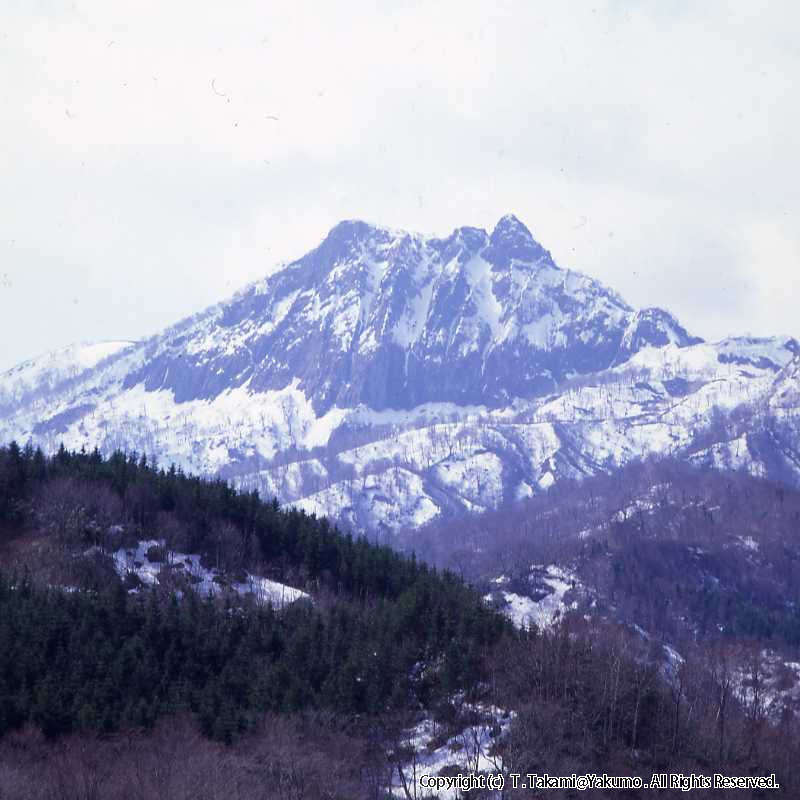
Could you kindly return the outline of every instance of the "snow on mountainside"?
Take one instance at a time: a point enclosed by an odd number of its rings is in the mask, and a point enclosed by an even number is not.
[[[52,389],[65,381],[75,377],[92,368],[105,359],[119,352],[133,343],[128,341],[111,341],[95,343],[84,343],[71,345],[21,363],[12,368],[0,373],[0,405],[20,400],[24,396],[32,392]]]
[[[501,406],[513,398],[548,393],[565,377],[608,366],[643,345],[662,342],[664,325],[681,345],[691,341],[674,320],[647,325],[615,294],[587,276],[559,269],[516,217],[503,217],[491,235],[473,228],[461,228],[445,239],[431,239],[371,227],[362,222],[340,222],[317,249],[264,281],[254,285],[224,305],[157,338],[149,346],[145,363],[126,377],[124,388],[143,384],[146,390],[170,389],[178,402],[213,399],[223,390],[245,386],[252,392],[279,391],[295,380],[317,414],[364,404],[374,409],[409,409],[430,401]],[[647,339],[656,332],[658,342]]]
[[[667,311],[656,309],[634,310],[612,291],[587,276],[559,268],[521,222],[509,214],[491,232],[461,227],[445,238],[427,238],[350,221],[339,223],[315,250],[231,298],[142,343],[109,345],[92,367],[89,351],[63,351],[52,360],[58,380],[25,379],[26,391],[14,394],[11,375],[40,374],[32,361],[0,377],[4,411],[0,419],[0,439],[33,440],[52,450],[58,446],[136,449],[195,472],[216,473],[316,513],[340,517],[356,528],[388,531],[424,524],[440,515],[477,511],[538,492],[562,478],[593,474],[651,454],[679,454],[701,463],[739,467],[796,481],[800,474],[798,408],[798,344],[792,339],[732,339],[710,345],[690,335]]]

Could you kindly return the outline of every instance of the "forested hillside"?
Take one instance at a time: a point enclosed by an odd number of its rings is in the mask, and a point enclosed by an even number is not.
[[[777,718],[766,705],[772,685],[755,662],[743,672],[732,651],[700,637],[677,658],[664,658],[669,640],[647,634],[611,611],[638,607],[637,558],[667,517],[640,524],[639,546],[625,532],[629,514],[598,529],[608,540],[601,550],[622,567],[597,572],[596,589],[610,579],[615,601],[570,607],[546,624],[514,627],[456,573],[344,534],[326,521],[232,489],[223,482],[198,479],[134,455],[60,451],[52,457],[12,444],[0,452],[0,797],[27,800],[87,798],[229,798],[234,789],[247,798],[420,798],[419,775],[460,772],[604,772],[641,777],[664,771],[761,775],[775,772],[789,792],[797,788],[798,726],[790,703]],[[496,587],[520,591],[532,556],[586,556],[586,563],[567,559],[581,581],[597,555],[593,537],[557,538],[560,523],[545,508],[528,505],[492,519],[497,549],[479,544],[474,526],[461,528],[461,552],[450,539],[455,571],[464,548],[472,547],[478,572],[469,579],[485,587],[492,559],[510,574]],[[244,590],[243,574],[291,590],[280,603]],[[577,520],[602,511],[598,484],[574,495]],[[625,485],[632,491],[653,477],[642,465],[638,484],[631,472]],[[535,792],[519,789],[508,797],[535,797]],[[791,515],[792,498],[775,499]],[[430,546],[432,530],[417,540]]]
[[[144,459],[59,452],[52,460],[14,445],[0,450],[4,575],[0,583],[0,731],[32,720],[48,735],[83,729],[110,731],[125,725],[150,726],[161,715],[187,709],[196,715],[205,733],[228,741],[264,710],[295,711],[311,707],[353,714],[422,705],[477,683],[480,654],[504,632],[508,625],[450,572],[439,573],[391,551],[339,533],[325,522],[234,492],[223,483],[202,481],[148,466]],[[166,529],[187,548],[234,571],[255,565],[301,583],[314,594],[279,611],[248,598],[204,599],[195,592],[142,592],[116,576],[111,566],[109,538],[149,539]],[[42,579],[57,563],[62,581],[56,588]]]
[[[718,471],[688,465],[678,459],[662,459],[631,465],[614,473],[554,487],[545,494],[462,522],[458,527],[447,524],[433,525],[409,535],[409,545],[429,561],[461,573],[469,580],[487,585],[503,574],[505,588],[527,583],[531,565],[555,565],[569,572],[575,584],[573,595],[579,606],[591,606],[593,614],[634,623],[666,640],[752,639],[800,656],[800,490],[740,471]]]

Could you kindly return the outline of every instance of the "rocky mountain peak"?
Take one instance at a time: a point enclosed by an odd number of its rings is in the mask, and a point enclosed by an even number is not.
[[[362,258],[368,250],[373,250],[386,244],[394,238],[392,233],[384,228],[376,226],[362,220],[353,219],[342,221],[335,225],[319,245],[305,256],[289,266],[307,277],[299,279],[315,284],[324,279],[331,270],[338,265],[347,262],[354,262]]]
[[[536,241],[527,227],[513,214],[506,214],[497,223],[489,239],[490,245],[486,257],[496,268],[507,268],[513,260],[527,262],[543,262],[555,267],[549,252]]]
[[[692,337],[667,313],[653,308],[637,314],[609,288],[586,276],[560,269],[519,218],[506,214],[490,234],[480,228],[460,227],[445,239],[427,238],[348,219],[336,225],[318,247],[209,315],[154,343],[151,357],[123,378],[126,390],[142,383],[147,391],[170,390],[178,402],[208,399],[245,384],[254,392],[280,391],[295,384],[319,414],[363,404],[375,409],[409,409],[425,403],[444,402],[498,407],[512,400],[550,393],[566,376],[599,370],[625,360],[642,347],[689,343]]]
[[[324,241],[331,244],[348,245],[357,242],[364,241],[383,230],[362,220],[354,219],[349,220],[343,220],[336,224],[329,232]]]
[[[529,240],[534,240],[528,228],[514,214],[508,213],[499,219],[491,235],[492,242],[496,244],[499,238],[523,238]]]

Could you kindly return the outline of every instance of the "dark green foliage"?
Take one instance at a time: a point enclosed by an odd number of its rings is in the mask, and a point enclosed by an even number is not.
[[[150,727],[160,715],[193,711],[206,735],[228,742],[264,712],[321,708],[349,714],[372,714],[412,706],[479,683],[482,657],[508,626],[451,572],[439,572],[385,548],[340,533],[326,521],[260,501],[256,494],[239,494],[222,482],[185,477],[178,470],[160,471],[135,456],[59,452],[53,459],[14,446],[0,449],[1,522],[10,530],[18,521],[36,523],[30,502],[58,480],[62,498],[74,488],[84,506],[109,489],[122,500],[122,520],[140,536],[157,533],[156,522],[167,514],[189,534],[189,550],[209,554],[222,524],[237,537],[237,552],[249,548],[242,560],[302,576],[315,601],[298,601],[283,610],[232,607],[189,593],[182,599],[153,592],[129,595],[121,580],[96,590],[67,592],[37,587],[31,579],[0,578],[0,734],[30,720],[50,736],[83,729],[110,731],[122,727]],[[98,535],[94,522],[86,527],[92,542]]]
[[[307,707],[323,707],[347,713],[383,712],[395,704],[457,688],[478,677],[474,648],[497,633],[496,623],[481,613],[465,591],[427,578],[412,586],[399,602],[383,601],[369,607],[341,600],[324,613],[308,602],[298,602],[279,614],[269,607],[247,611],[221,608],[211,600],[161,603],[153,597],[129,599],[121,588],[108,593],[37,590],[27,581],[0,583],[0,733],[30,719],[49,736],[77,729],[113,730],[121,726],[149,726],[159,715],[188,709],[196,713],[205,734],[228,741],[251,723],[257,713],[267,710],[297,711]],[[473,620],[427,628],[408,615],[407,607],[445,619],[463,613]],[[413,667],[419,660],[439,664],[427,680],[413,677]]]

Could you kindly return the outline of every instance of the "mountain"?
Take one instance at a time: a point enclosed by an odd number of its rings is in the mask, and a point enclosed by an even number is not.
[[[214,398],[227,389],[245,386],[252,392],[280,391],[295,381],[318,415],[363,404],[376,410],[413,408],[429,401],[502,406],[515,397],[537,396],[554,390],[558,382],[575,374],[606,367],[649,344],[674,342],[681,347],[694,341],[665,311],[634,312],[615,294],[590,278],[558,268],[521,222],[511,215],[500,220],[491,235],[475,228],[461,228],[445,239],[426,239],[350,221],[339,223],[316,250],[208,315],[154,343],[143,366],[126,376],[124,389],[142,384],[147,391],[171,390],[177,402]]]
[[[676,455],[697,463],[736,467],[794,482],[800,477],[800,434],[796,417],[800,345],[792,338],[735,338],[712,344],[693,336],[665,309],[633,309],[613,291],[586,275],[561,268],[515,216],[502,217],[492,232],[463,226],[445,238],[430,238],[353,221],[338,223],[316,249],[225,301],[143,342],[115,347],[100,362],[3,396],[0,440],[32,440],[53,451],[57,446],[137,450],[197,473],[214,473],[314,512],[341,518],[356,529],[391,532],[449,515],[480,511],[542,491],[558,480],[607,472],[648,455]]]

